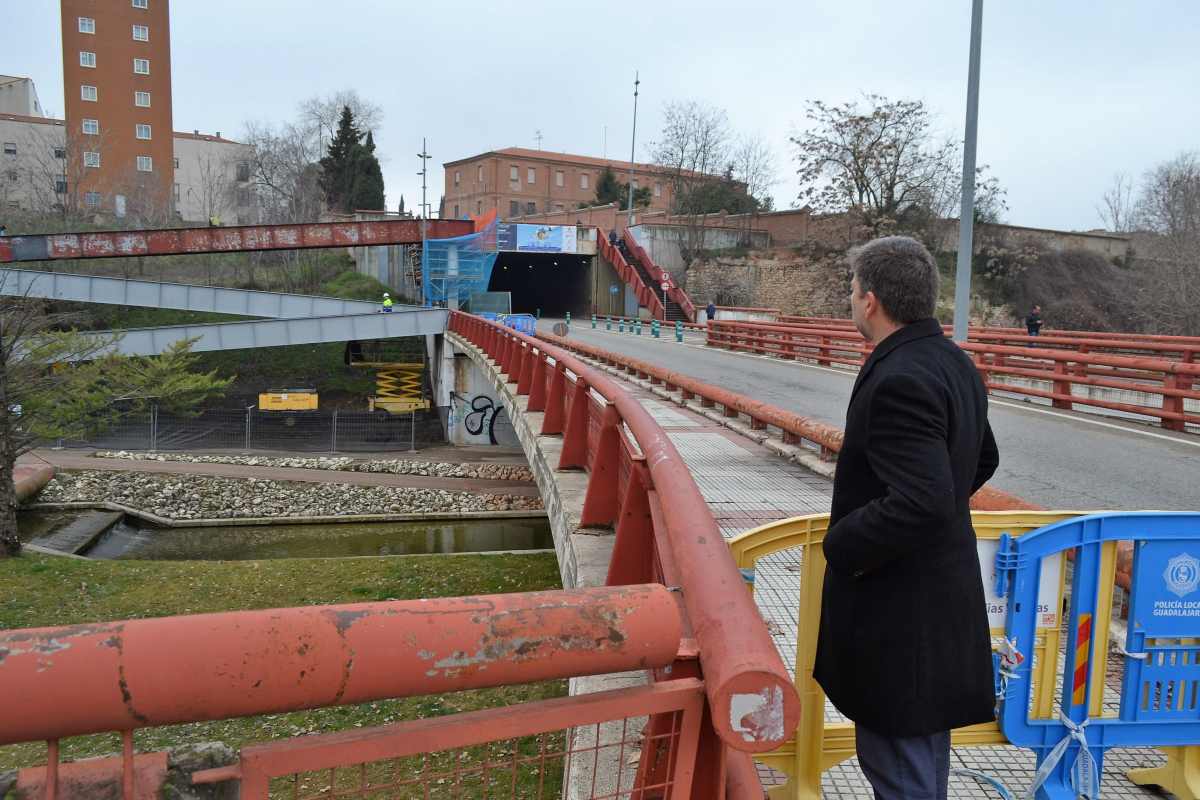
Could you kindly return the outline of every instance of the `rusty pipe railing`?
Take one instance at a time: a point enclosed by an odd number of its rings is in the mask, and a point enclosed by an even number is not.
[[[603,229],[597,227],[597,241],[600,254],[613,265],[619,277],[633,289],[640,306],[646,307],[654,318],[665,319],[665,309],[653,288],[646,285],[635,268],[626,261],[620,250],[609,241]]]
[[[699,658],[710,706],[712,727],[727,745],[740,751],[761,752],[779,745],[798,719],[799,703],[789,675],[729,553],[715,521],[689,470],[666,434],[643,407],[614,381],[562,348],[467,314],[452,312],[449,330],[478,345],[517,386],[517,394],[529,396],[530,410],[544,410],[543,433],[563,433],[561,466],[586,466],[591,430],[597,430],[593,452],[597,454],[589,481],[588,499],[593,499],[593,487],[606,486],[607,501],[616,501],[618,464],[609,462],[617,456],[618,431],[622,422],[636,442],[662,516],[661,530],[656,523],[653,533],[664,537],[679,581],[688,622],[699,646]],[[644,542],[627,543],[618,526],[616,549],[644,547]],[[574,375],[575,389],[567,396],[567,371]],[[605,400],[603,409],[593,409],[593,392]],[[584,518],[589,517],[589,503],[585,501]],[[597,474],[606,475],[604,484],[597,480]]]
[[[682,628],[678,599],[663,586],[651,584],[530,593],[231,612],[0,632],[0,685],[4,699],[0,723],[0,745],[107,731],[280,712],[669,665],[679,650]]]

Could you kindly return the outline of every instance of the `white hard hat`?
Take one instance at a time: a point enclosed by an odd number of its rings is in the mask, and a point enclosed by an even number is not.
[[[386,291],[383,295],[385,297],[389,297],[389,295]]]

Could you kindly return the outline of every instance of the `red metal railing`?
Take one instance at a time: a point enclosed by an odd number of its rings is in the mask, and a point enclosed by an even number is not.
[[[580,525],[616,528],[607,588],[482,597],[251,611],[0,632],[0,684],[6,705],[0,719],[0,744],[46,739],[49,763],[43,772],[24,771],[18,789],[57,798],[62,787],[86,797],[76,765],[59,765],[59,739],[93,732],[122,731],[123,755],[88,767],[89,781],[103,773],[132,797],[135,777],[135,729],[628,670],[649,670],[654,685],[334,734],[301,737],[243,749],[239,764],[196,774],[197,783],[240,779],[243,799],[273,795],[371,797],[384,790],[418,793],[448,783],[497,793],[520,782],[524,796],[556,797],[565,779],[575,795],[599,797],[761,798],[751,753],[777,748],[796,724],[800,706],[791,680],[685,464],[651,416],[616,383],[567,352],[483,320],[454,312],[450,327],[494,361],[541,419],[542,434],[563,436],[559,467],[589,473]],[[596,781],[615,768],[617,784]],[[632,719],[649,716],[645,729]]]
[[[1192,362],[1196,349],[1171,343],[1154,344],[1157,353],[1172,351],[1178,359],[1105,353],[1101,347],[1132,350],[1143,346],[1110,339],[1078,339],[1062,336],[1034,337],[974,331],[963,348],[972,355],[989,389],[1048,399],[1054,407],[1067,409],[1080,405],[1156,418],[1168,429],[1182,431],[1188,425],[1200,425],[1200,414],[1185,408],[1184,400],[1200,400],[1200,364]],[[844,326],[828,328],[781,323],[728,322],[718,321],[708,326],[708,346],[771,355],[784,359],[808,359],[824,365],[860,366],[870,352],[870,345],[855,331]],[[1094,389],[1141,393],[1161,398],[1159,405],[1093,396]],[[1050,383],[1049,390],[1022,382]],[[1085,393],[1075,393],[1072,387],[1085,387]]]
[[[833,460],[840,451],[844,432],[837,427],[816,421],[790,411],[658,366],[595,346],[548,334],[539,336],[554,344],[663,387],[666,392],[679,393],[679,402],[697,401],[702,409],[719,410],[723,417],[731,419],[746,418],[751,429],[767,437],[775,436],[785,444],[807,448],[824,460]],[[1019,498],[986,486],[972,497],[972,508],[979,510],[1007,510],[1040,508]]]
[[[644,248],[627,232],[625,241],[627,247],[633,255],[635,259],[639,260],[645,270],[654,280],[661,283],[667,274],[666,270],[658,266],[651,258]],[[667,293],[668,298],[676,303],[681,307],[689,322],[696,322],[696,307],[685,291],[672,280],[671,287]]]
[[[650,311],[652,318],[665,319],[665,310],[659,296],[649,287],[644,282],[636,269],[628,263],[619,249],[609,241],[608,237],[603,229],[597,228],[597,239],[599,252],[614,268],[621,279],[634,290],[639,306],[645,307]],[[631,240],[627,237],[627,244]]]

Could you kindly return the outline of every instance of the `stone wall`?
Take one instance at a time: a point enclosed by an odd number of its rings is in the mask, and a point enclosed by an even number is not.
[[[847,316],[849,312],[845,274],[840,251],[808,246],[799,248],[777,248],[737,257],[718,257],[694,262],[688,272],[684,287],[700,308],[712,299],[719,305],[779,308],[785,314],[830,315]]]

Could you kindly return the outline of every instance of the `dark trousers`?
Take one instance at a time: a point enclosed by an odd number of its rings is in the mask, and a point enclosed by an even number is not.
[[[908,737],[888,737],[868,730],[856,725],[856,748],[861,768],[872,786],[876,800],[946,800],[950,758],[950,735],[948,731],[924,736]]]

